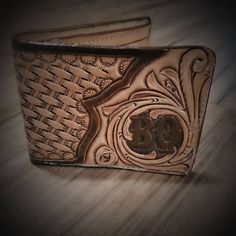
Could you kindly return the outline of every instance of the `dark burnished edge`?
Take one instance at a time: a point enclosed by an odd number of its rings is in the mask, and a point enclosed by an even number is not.
[[[70,167],[87,167],[97,169],[108,169],[108,167],[95,165],[88,165],[80,163],[75,163],[71,162],[65,163],[66,162],[59,163],[55,163],[51,161],[46,161],[30,158],[31,163],[35,165],[42,166],[59,167],[57,166]],[[109,166],[109,169],[128,171],[132,171],[135,172],[137,171],[145,173],[164,174],[169,175],[173,175],[173,174],[178,176],[183,177],[189,174],[189,172],[172,171],[162,170],[157,171],[142,169],[144,168],[133,167],[127,168],[129,167],[111,166]]]
[[[65,54],[63,53],[76,54],[96,55],[103,56],[142,56],[144,55],[149,56],[153,56],[160,51],[165,51],[171,49],[208,49],[214,52],[213,50],[205,46],[197,45],[174,46],[151,47],[117,47],[119,46],[113,47],[108,47],[90,46],[86,45],[86,46],[79,45],[81,46],[61,45],[52,45],[41,43],[42,44],[37,43],[23,42],[17,41],[13,41],[13,48],[16,50],[45,53],[52,53]]]

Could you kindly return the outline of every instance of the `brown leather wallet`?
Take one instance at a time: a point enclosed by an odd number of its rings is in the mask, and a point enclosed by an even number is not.
[[[13,37],[13,43],[19,92],[27,139],[29,154],[32,162],[38,164],[46,164],[118,168],[154,172],[185,175],[191,171],[197,152],[215,64],[215,56],[213,51],[206,47],[200,46],[162,47],[147,47],[149,39],[151,20],[145,17],[120,21],[94,24],[49,30],[35,31],[18,34]]]

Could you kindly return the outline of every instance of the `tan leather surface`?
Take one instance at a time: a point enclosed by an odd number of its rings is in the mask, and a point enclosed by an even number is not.
[[[148,46],[150,31],[151,24],[149,18],[137,18],[137,19],[114,22],[112,22],[79,26],[57,29],[35,32],[31,32],[25,33],[18,35],[17,40],[22,41],[28,42],[32,42],[44,44],[57,44],[79,46],[77,45],[90,46]]]
[[[150,21],[147,17],[128,21],[108,23],[48,31],[24,33],[16,36],[13,40],[15,51],[16,70],[30,158],[34,163],[43,164],[57,164],[102,167],[111,167],[171,174],[187,174],[191,171],[196,155],[206,108],[215,62],[214,53],[208,48],[196,46],[192,46],[157,48],[147,48],[150,32]]]

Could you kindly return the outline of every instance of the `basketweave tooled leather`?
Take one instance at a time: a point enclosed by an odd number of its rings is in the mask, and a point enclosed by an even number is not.
[[[148,47],[151,23],[149,18],[138,18],[128,20],[95,24],[44,31],[21,33],[12,38],[15,55],[16,73],[29,153],[32,162],[38,164],[67,165],[97,167],[118,168],[162,173],[186,175],[191,171],[197,152],[215,64],[215,55],[211,49],[201,46],[161,47]]]

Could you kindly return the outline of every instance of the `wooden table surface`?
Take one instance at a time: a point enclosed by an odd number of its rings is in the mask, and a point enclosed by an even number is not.
[[[236,120],[236,34],[234,22],[233,6],[225,1],[221,4],[214,2],[198,1],[150,0],[152,1],[130,0],[113,1],[59,0],[55,1],[37,0],[14,4],[10,1],[1,7],[1,17],[0,78],[1,82],[0,91],[0,217],[1,226],[0,235],[146,235],[191,235],[233,235],[234,226],[236,217]],[[198,154],[192,174],[186,177],[135,172],[122,170],[35,166],[30,163],[27,152],[23,123],[18,100],[11,46],[11,37],[13,33],[25,30],[54,27],[135,17],[150,16],[152,20],[152,29],[151,44],[156,46],[197,44],[209,46],[216,51],[217,63],[200,145]]]

